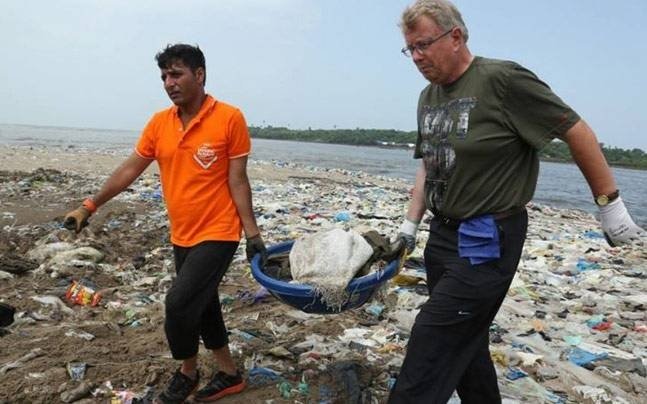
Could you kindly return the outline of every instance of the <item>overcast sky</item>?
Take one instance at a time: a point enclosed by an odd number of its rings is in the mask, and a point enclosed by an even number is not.
[[[0,35],[2,57],[0,65],[0,123],[7,123],[140,130],[153,112],[169,105],[153,57],[167,43],[184,42],[199,45],[205,53],[207,64],[207,89],[212,95],[242,108],[250,125],[287,126],[291,128],[373,128],[414,130],[416,99],[425,82],[411,61],[399,53],[404,40],[397,25],[401,12],[410,0],[55,0],[1,0]],[[469,47],[475,55],[515,60],[531,69],[589,122],[602,142],[610,146],[647,149],[647,118],[645,96],[647,89],[647,0],[624,0],[613,3],[605,0],[456,0],[470,31]]]

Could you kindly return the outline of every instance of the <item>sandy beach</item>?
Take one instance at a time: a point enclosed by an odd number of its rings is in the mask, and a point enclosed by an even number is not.
[[[174,270],[164,206],[160,196],[157,169],[154,164],[130,188],[98,211],[87,228],[77,236],[60,227],[62,215],[92,193],[130,151],[0,145],[0,302],[16,307],[15,323],[0,330],[0,403],[101,402],[123,403],[146,402],[163,385],[177,365],[169,356],[163,331],[163,300]],[[645,366],[647,362],[647,254],[643,245],[612,248],[605,243],[595,218],[586,212],[529,205],[530,228],[518,274],[490,333],[491,350],[505,402],[543,402],[640,403],[647,393]],[[253,402],[291,403],[295,402],[384,403],[402,360],[411,323],[417,308],[425,299],[424,274],[419,265],[427,233],[422,229],[416,249],[402,271],[415,281],[387,284],[367,306],[333,315],[307,315],[265,294],[251,276],[242,245],[220,289],[232,351],[241,368],[251,375],[249,388],[239,395],[223,399],[222,403]],[[388,237],[396,233],[406,208],[411,183],[349,171],[325,169],[251,160],[249,166],[255,209],[268,246],[331,227],[363,231],[371,228]],[[97,306],[72,304],[64,296],[71,283],[83,278],[95,285],[103,297]],[[202,377],[210,375],[207,352],[200,350]]]

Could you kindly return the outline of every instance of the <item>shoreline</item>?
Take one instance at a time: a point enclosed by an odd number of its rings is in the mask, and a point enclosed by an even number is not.
[[[362,148],[371,148],[389,150],[400,150],[413,152],[414,148],[404,144],[395,145],[375,144],[353,144],[306,140],[308,139],[287,139],[267,137],[251,137],[252,141],[255,139],[268,140],[282,142],[292,142],[346,146]],[[69,145],[63,144],[68,141],[59,140],[57,144],[48,144],[37,139],[15,139],[10,141],[5,140],[4,143],[0,141],[0,146],[5,147],[56,147],[70,149]],[[133,139],[124,140],[124,143],[118,143],[114,144],[110,143],[97,142],[91,147],[83,147],[78,149],[95,151],[108,150],[115,150],[132,148],[134,143],[138,140],[136,135]],[[89,130],[110,133],[133,133],[138,134],[138,131],[115,129],[106,129],[45,126],[21,124],[4,124],[6,125],[24,127],[33,127],[47,129]],[[647,167],[639,167],[625,164],[613,163],[609,163],[609,167],[643,172],[647,171]],[[577,166],[572,160],[565,160],[541,157],[539,162],[545,162],[572,165]],[[18,143],[24,141],[33,142],[26,144]]]
[[[17,171],[30,172],[38,168],[51,169],[62,171],[108,175],[133,151],[132,147],[88,148],[72,148],[65,146],[6,145],[0,144],[0,167],[5,171]],[[277,161],[254,160],[252,155],[248,161],[248,167],[250,178],[284,179],[297,173],[306,173],[310,176],[317,178],[329,178],[338,182],[346,177],[371,179],[380,184],[388,184],[402,186],[413,186],[406,179],[375,175],[361,171],[357,171],[309,166],[291,162]],[[150,174],[159,174],[157,165],[154,161],[144,172]],[[267,167],[272,166],[272,172],[268,172]]]
[[[39,167],[64,171],[108,175],[132,152],[133,146],[129,144],[123,145],[80,147],[72,147],[64,145],[9,145],[0,143],[0,170],[16,170],[29,172]],[[287,179],[291,175],[299,175],[294,172],[306,172],[308,176],[323,178],[329,177],[337,181],[342,181],[346,178],[364,178],[383,185],[404,187],[410,189],[413,185],[413,179],[392,176],[371,174],[363,171],[338,168],[330,168],[300,163],[294,163],[282,160],[256,160],[252,151],[248,161],[248,174],[251,180],[267,178]],[[588,205],[582,206],[559,200],[549,201],[537,193],[529,203],[548,206],[555,209],[575,210],[595,214],[595,206],[587,199]],[[636,202],[624,197],[634,215],[634,220],[640,225],[647,226],[644,210],[637,213],[631,209],[631,204]],[[157,164],[153,162],[144,173],[158,174]],[[552,162],[575,167],[573,162]],[[633,172],[643,172],[638,169],[620,167]]]
[[[37,169],[54,170],[73,175],[86,175],[104,181],[133,150],[128,147],[105,148],[32,145],[0,145],[0,171],[30,173]],[[363,181],[375,185],[395,189],[408,194],[413,186],[412,182],[406,179],[374,175],[366,172],[310,166],[292,162],[255,160],[251,158],[248,162],[248,175],[253,189],[255,182],[274,181],[288,181],[292,178],[305,179],[338,183]],[[546,205],[547,208],[556,211],[574,211],[594,219],[593,215],[584,209]],[[142,174],[141,178],[159,175],[158,165],[154,161]],[[89,195],[96,192],[101,184],[97,183],[93,190],[88,190]],[[400,204],[403,215],[406,208],[406,200]],[[543,205],[530,202],[530,205]],[[68,205],[71,209],[74,205]]]
[[[8,145],[0,143],[0,171],[19,171],[28,173],[39,168],[56,170],[72,174],[77,173],[105,178],[116,169],[121,162],[133,151],[132,146],[88,147],[80,147],[41,145]],[[255,160],[253,153],[248,159],[248,174],[253,187],[254,180],[279,180],[286,181],[293,177],[303,177],[338,182],[363,180],[381,186],[396,188],[409,192],[413,186],[413,181],[408,179],[368,173],[363,171],[338,168],[330,168],[278,160]],[[576,211],[594,218],[597,211],[590,206],[582,207],[556,200],[551,202],[537,200],[537,194],[529,205],[545,206],[556,211]],[[159,175],[158,165],[154,162],[144,171],[143,175]],[[633,217],[637,224],[645,226],[643,217],[639,213]],[[556,162],[560,164],[574,164],[565,162]],[[629,168],[622,169],[641,171]]]

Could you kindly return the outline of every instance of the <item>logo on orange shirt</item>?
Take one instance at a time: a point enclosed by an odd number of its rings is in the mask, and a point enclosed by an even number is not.
[[[207,143],[203,143],[197,150],[193,157],[194,159],[202,168],[207,169],[217,160],[217,155],[215,149],[211,144]]]

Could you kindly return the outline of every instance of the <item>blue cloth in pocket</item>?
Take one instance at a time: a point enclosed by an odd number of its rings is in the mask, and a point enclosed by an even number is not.
[[[472,265],[476,265],[500,258],[499,234],[493,215],[483,215],[461,222],[458,229],[458,248],[460,257],[469,259]]]

